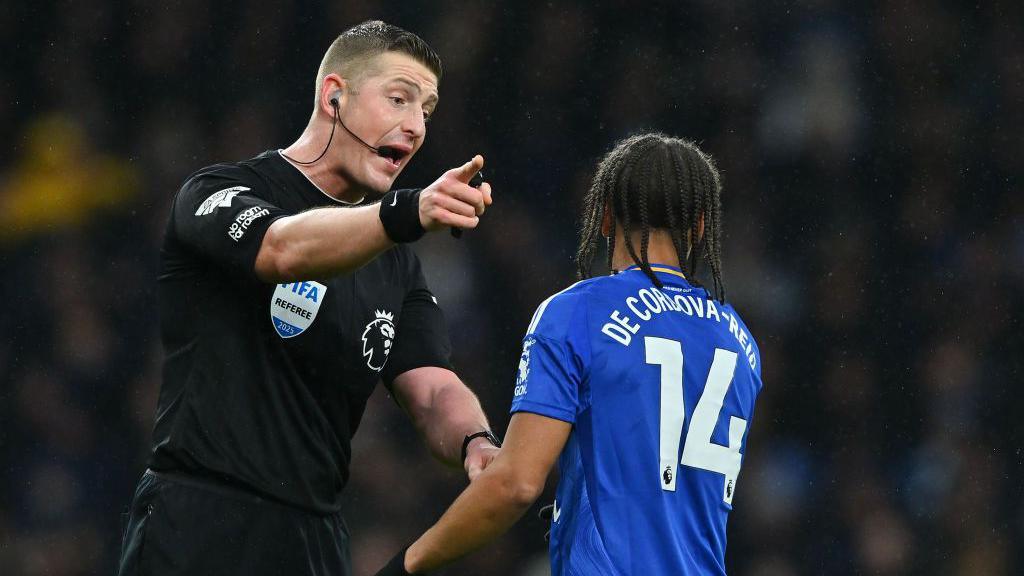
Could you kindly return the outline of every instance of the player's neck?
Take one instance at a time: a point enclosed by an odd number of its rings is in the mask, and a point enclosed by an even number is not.
[[[650,230],[648,249],[648,262],[654,264],[662,264],[676,267],[680,267],[680,261],[669,231],[660,229]],[[623,270],[634,265],[639,265],[639,262],[634,261],[627,248],[621,229],[616,229],[616,244],[612,264],[613,270]],[[640,232],[633,232],[632,237],[632,244],[638,256],[642,253],[640,249],[642,236]]]

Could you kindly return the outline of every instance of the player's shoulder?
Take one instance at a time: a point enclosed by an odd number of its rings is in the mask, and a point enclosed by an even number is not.
[[[572,326],[578,326],[579,322],[574,322],[580,314],[585,313],[586,307],[593,296],[595,289],[599,287],[605,278],[591,278],[576,282],[546,298],[536,309],[527,330],[527,334],[539,334],[553,338],[563,338]]]
[[[718,303],[719,313],[731,336],[737,340],[743,353],[747,358],[752,368],[760,375],[760,351],[755,337],[742,318],[740,313],[731,302]]]

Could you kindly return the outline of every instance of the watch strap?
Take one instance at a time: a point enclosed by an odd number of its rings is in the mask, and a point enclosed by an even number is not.
[[[493,446],[500,448],[502,445],[501,440],[497,438],[491,430],[483,430],[466,436],[463,443],[461,453],[463,463],[467,457],[468,445],[473,439],[481,437],[486,438]]]

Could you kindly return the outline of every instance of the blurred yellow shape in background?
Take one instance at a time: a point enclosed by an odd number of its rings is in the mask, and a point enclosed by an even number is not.
[[[26,129],[24,153],[0,182],[0,243],[10,244],[35,235],[78,226],[105,212],[127,207],[129,200],[138,193],[139,183],[137,172],[126,159],[94,150],[80,124],[71,118],[58,114],[44,115],[31,122]]]

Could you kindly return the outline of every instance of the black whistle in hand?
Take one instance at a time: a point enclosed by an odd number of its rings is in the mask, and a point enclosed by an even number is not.
[[[484,181],[484,177],[482,171],[478,171],[471,179],[468,184],[470,186],[475,188],[479,188]],[[450,229],[452,237],[459,239],[462,237],[463,230],[460,228],[453,227]]]

